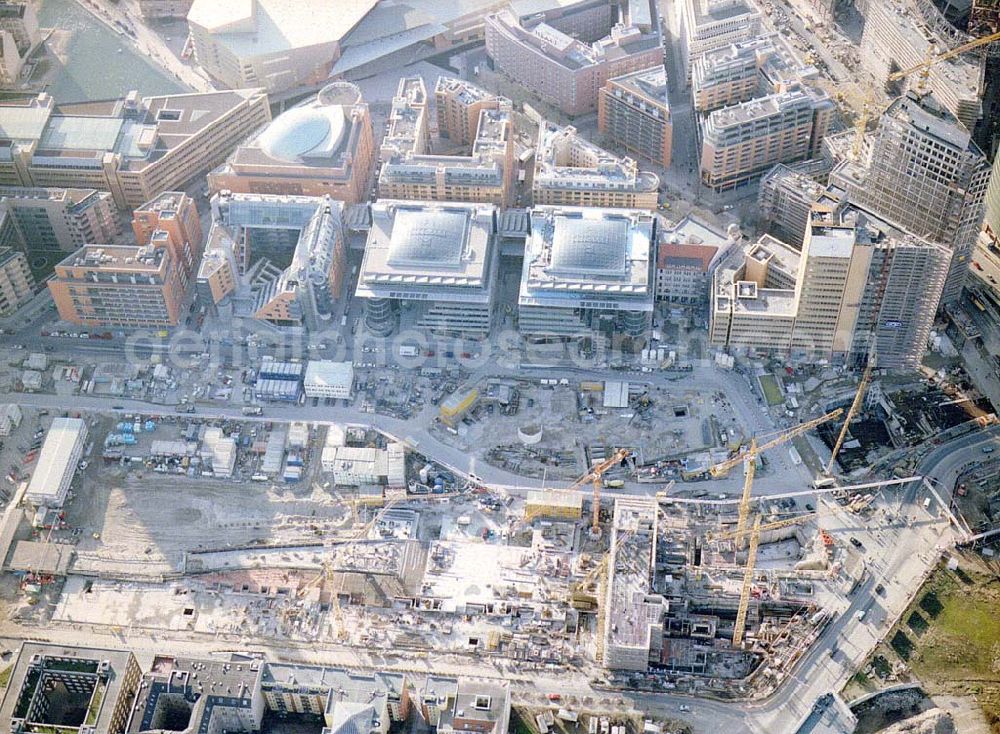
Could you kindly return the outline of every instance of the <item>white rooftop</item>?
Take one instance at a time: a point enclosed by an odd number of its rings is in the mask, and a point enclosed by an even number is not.
[[[75,418],[54,418],[39,456],[37,465],[25,496],[36,505],[60,506],[65,498],[65,489],[62,484],[66,474],[75,472],[75,458],[73,454],[76,445],[85,429],[85,421]]]

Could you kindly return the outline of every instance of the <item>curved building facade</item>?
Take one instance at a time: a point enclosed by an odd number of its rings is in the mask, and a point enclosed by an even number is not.
[[[374,158],[374,140],[368,106],[362,100],[360,90],[351,84],[341,82],[329,85],[310,102],[288,110],[273,120],[269,125],[239,146],[227,162],[208,176],[212,192],[228,191],[239,193],[327,196],[352,204],[365,200],[371,176]]]

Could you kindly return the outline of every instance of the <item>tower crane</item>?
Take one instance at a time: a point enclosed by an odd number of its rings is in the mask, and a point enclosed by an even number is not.
[[[567,489],[576,489],[589,482],[592,482],[593,492],[592,524],[591,529],[592,534],[596,536],[600,531],[599,521],[600,509],[600,495],[603,475],[609,470],[632,454],[628,449],[617,449],[613,454],[596,465],[587,473],[572,483]]]
[[[385,504],[380,512],[376,512],[368,522],[354,534],[348,538],[346,543],[364,538],[375,525],[381,512],[389,509],[402,500],[402,497],[394,497]],[[335,619],[335,636],[338,641],[344,640],[347,636],[343,615],[337,594],[331,592],[331,606]],[[324,581],[328,581],[332,575],[333,571],[329,559],[323,559],[320,573],[298,591],[297,597],[301,597],[309,590]]]
[[[734,647],[741,647],[745,632],[746,619],[749,603],[757,552],[759,545],[761,526],[761,518],[759,514],[755,520],[750,536],[750,542],[741,590],[739,604],[733,634],[732,643]]]
[[[942,61],[950,59],[977,48],[1000,40],[1000,32],[996,32],[972,40],[942,53],[929,57],[920,63],[893,73],[886,78],[889,83],[898,81],[919,71],[925,72],[932,66]]]
[[[863,403],[864,396],[870,382],[873,370],[877,361],[875,350],[873,345],[864,371],[855,396],[850,406],[839,434],[832,451],[831,456],[824,473],[827,477],[832,475],[837,456],[845,440],[851,421],[855,418]]]
[[[740,453],[712,466],[708,470],[712,477],[717,478],[724,475],[731,469],[744,461],[750,455],[751,451],[755,452],[754,457],[814,428],[830,420],[834,420],[844,413],[843,409],[839,408],[822,416],[799,424],[791,428],[777,433],[774,437],[746,452]]]
[[[843,413],[843,409],[837,409],[818,418],[804,422],[790,429],[781,432],[775,437],[762,444],[757,444],[756,437],[751,440],[751,444],[748,450],[711,467],[708,472],[714,477],[720,476],[739,463],[745,463],[745,479],[739,507],[739,513],[737,529],[741,533],[746,529],[750,506],[753,480],[756,468],[756,459],[759,454],[767,450],[775,447],[827,421],[837,418]]]

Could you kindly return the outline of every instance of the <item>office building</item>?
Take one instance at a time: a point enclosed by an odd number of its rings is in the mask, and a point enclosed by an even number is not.
[[[476,113],[469,153],[443,155],[431,153],[426,89],[421,77],[402,78],[390,114],[387,133],[380,148],[381,162],[378,184],[379,197],[420,201],[482,202],[504,207],[511,203],[516,172],[512,110],[509,101],[501,98],[481,99],[485,93],[464,83],[454,83],[438,84],[438,96],[443,98],[444,112],[438,107],[439,125],[444,114],[444,132],[453,136],[448,142],[463,138],[471,116]],[[464,94],[463,89],[478,101],[464,105],[460,100]]]
[[[47,283],[61,319],[81,326],[134,328],[167,327],[178,323],[186,295],[184,265],[167,246],[132,246],[86,245],[55,266],[55,274]]]
[[[656,500],[648,498],[617,498],[614,503],[607,578],[604,603],[607,610],[603,621],[604,629],[598,631],[604,638],[604,666],[611,670],[647,671],[651,661],[659,659],[664,646],[664,619],[669,608],[668,599],[654,592],[652,584],[657,554],[657,523],[658,508]]]
[[[376,0],[353,0],[341,3],[304,3],[281,0],[247,0],[224,2],[217,0],[194,0],[187,17],[196,62],[213,79],[226,88],[260,87],[270,94],[284,92],[296,87],[319,84],[327,77],[339,52],[339,41],[376,5]]]
[[[0,2],[0,84],[7,86],[14,86],[19,82],[24,64],[42,40],[37,18],[35,4],[31,2]]]
[[[954,255],[943,297],[943,303],[952,303],[960,297],[985,211],[985,198],[990,170],[982,152],[959,121],[932,96],[909,92],[889,105],[871,138],[869,158],[862,165],[854,166],[847,160],[831,174],[835,180],[840,173],[850,201],[905,231],[950,246]]]
[[[835,106],[826,94],[794,84],[788,90],[711,112],[707,117],[702,129],[701,172],[702,184],[716,192],[731,190],[754,181],[778,163],[796,162],[816,156],[832,119]]]
[[[70,252],[86,244],[110,244],[122,231],[117,209],[110,193],[91,189],[36,188],[4,186],[0,188],[0,199],[7,211],[16,231],[16,247],[28,253],[42,251],[57,251]]]
[[[810,215],[823,199],[827,188],[811,176],[793,166],[779,164],[766,173],[761,180],[758,197],[758,208],[760,215],[770,234],[798,249],[802,247]]]
[[[989,243],[1000,248],[1000,155],[996,155],[992,167],[985,199],[983,230]]]
[[[706,52],[694,60],[692,68],[691,91],[695,110],[702,113],[752,100],[756,97],[780,92],[797,82],[814,78],[819,74],[816,67],[804,63],[785,39],[777,34],[768,34],[757,38],[720,47]]]
[[[693,64],[706,52],[758,38],[762,31],[762,15],[752,0],[684,0],[681,7],[680,37],[679,42],[684,77],[687,84],[691,84]]]
[[[265,708],[261,687],[264,663],[258,659],[248,658],[230,661],[223,658],[205,661],[158,656],[153,659],[152,669],[143,676],[131,713],[126,731],[130,734],[153,731],[202,732],[252,732],[260,730]]]
[[[198,174],[222,163],[235,145],[271,118],[266,95],[259,90],[246,89],[221,92],[182,94],[141,98],[134,90],[122,99],[59,105],[45,92],[32,99],[0,101],[0,185],[28,187],[76,187],[110,191],[118,208],[135,208],[166,190],[179,190]]]
[[[492,66],[545,101],[571,117],[596,111],[598,91],[608,79],[663,64],[663,46],[657,29],[651,18],[648,3],[636,0],[623,5],[625,11],[620,22],[613,23],[612,6],[605,0],[582,0],[572,3],[561,3],[539,10],[538,3],[519,0],[499,12],[486,17],[486,50]]]
[[[336,399],[349,399],[352,394],[354,379],[354,369],[351,362],[338,362],[327,360],[309,360],[303,381],[303,388],[307,397],[329,398]]]
[[[375,335],[390,335],[397,327],[423,329],[434,333],[483,338],[490,332],[495,291],[494,284],[499,257],[496,235],[496,210],[489,204],[427,203],[381,200],[372,205],[372,220],[359,277],[356,295],[364,300],[366,329]]]
[[[61,734],[121,734],[125,731],[133,699],[138,690],[141,674],[138,663],[130,651],[92,648],[27,641],[22,643],[13,664],[0,711],[4,731],[14,734],[57,731]]]
[[[201,256],[203,233],[195,201],[184,192],[165,192],[142,205],[133,212],[132,227],[137,244],[170,248],[175,259],[183,266],[183,280],[185,288],[194,278]]]
[[[656,300],[683,306],[706,304],[709,296],[711,267],[722,258],[739,237],[738,229],[732,228],[727,232],[721,231],[692,215],[688,215],[679,222],[666,226],[658,226],[655,294]]]
[[[921,64],[943,48],[950,48],[957,44],[939,33],[940,28],[935,28],[910,0],[882,0],[868,3],[859,53],[862,68],[874,76],[878,85],[887,84],[889,73]],[[897,89],[917,89],[917,85],[933,94],[945,108],[967,128],[971,130],[982,115],[980,65],[967,56],[962,55],[929,65],[924,72],[916,73],[894,84]]]
[[[25,499],[36,507],[59,508],[63,506],[71,483],[86,444],[88,433],[86,423],[82,419],[57,417],[53,420],[40,452],[37,465],[25,494]]]
[[[531,233],[526,243],[518,303],[518,321],[521,334],[534,341],[559,341],[603,336],[609,338],[619,334],[635,337],[644,337],[650,325],[654,299],[653,260],[655,256],[654,216],[646,211],[568,207],[536,207],[531,211]]]
[[[238,146],[225,164],[208,175],[209,187],[212,192],[228,191],[237,193],[327,196],[352,204],[365,201],[370,187],[375,155],[373,131],[368,105],[362,100],[360,90],[352,84],[340,82],[327,86],[310,102],[287,110],[250,138]]]
[[[817,211],[810,218],[801,252],[765,234],[758,242],[737,250],[716,269],[712,298],[710,344],[727,349],[782,354],[795,358],[857,365],[864,362],[870,344],[874,342],[881,366],[916,368],[925,350],[951,256],[944,246],[906,234],[865,211],[847,203],[841,192],[830,195],[840,202],[827,212]]]
[[[501,96],[495,95],[464,80],[446,76],[438,76],[434,93],[438,135],[455,145],[471,146],[475,139],[481,112],[485,110],[498,110],[502,108],[509,108],[510,102]]]
[[[24,253],[9,247],[0,247],[0,317],[5,317],[14,313],[34,296],[35,290],[35,281],[30,269],[27,258]],[[5,224],[0,222],[0,229],[5,228]]]
[[[346,258],[346,247],[343,228],[343,202],[326,197],[287,196],[222,193],[213,198],[213,222],[196,279],[199,296],[216,307],[225,302],[235,316],[266,320],[278,326],[304,326],[311,329],[318,327],[323,319],[328,318],[341,291]]]
[[[148,20],[167,19],[185,19],[193,3],[193,0],[138,0],[138,5],[140,13],[143,18]]]
[[[610,79],[600,91],[598,103],[598,129],[635,155],[644,157],[664,167],[669,167],[671,162],[672,126],[669,105],[666,72],[661,66]]]
[[[540,126],[532,185],[532,196],[534,205],[600,207],[604,208],[655,209],[658,201],[659,178],[652,172],[640,171],[634,159],[617,157],[579,136],[573,127],[561,127],[544,121]]]
[[[390,725],[406,721],[410,706],[410,689],[405,674],[379,672],[365,673],[345,669],[286,664],[268,664],[264,670],[261,688],[268,709],[280,716],[288,714],[307,714],[324,718],[325,734],[372,734],[373,730],[381,732],[387,731]]]
[[[458,682],[453,701],[449,701],[450,706],[441,711],[436,727],[439,734],[458,734],[462,732],[475,732],[475,734],[505,734],[509,728],[511,702],[509,685],[503,682],[480,681],[462,678]]]

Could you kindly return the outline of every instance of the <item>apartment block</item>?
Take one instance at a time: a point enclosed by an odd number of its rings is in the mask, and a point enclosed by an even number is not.
[[[802,247],[810,215],[821,204],[826,192],[826,187],[820,184],[816,179],[794,166],[779,164],[766,173],[761,180],[758,197],[759,212],[766,225],[769,233],[798,249]],[[824,164],[821,170],[828,171],[828,167]]]
[[[987,192],[985,196],[985,210],[983,226],[983,230],[989,242],[995,246],[1000,246],[1000,154],[994,157]]]
[[[173,326],[177,324],[185,297],[184,266],[169,247],[87,245],[72,254],[56,266],[53,278],[47,283],[62,320],[83,326],[141,328]]]
[[[228,160],[207,176],[211,192],[228,191],[234,193],[318,196],[329,196],[353,205],[367,200],[375,159],[374,137],[369,109],[356,85],[339,82],[324,87],[314,100],[287,110],[237,147]]]
[[[110,192],[119,209],[135,208],[164,191],[181,188],[198,174],[222,163],[237,143],[271,119],[267,98],[259,89],[171,95],[141,98],[134,90],[122,99],[59,105],[45,92],[32,99],[0,101],[0,125],[6,132],[0,143],[0,185],[28,187],[89,188]]]
[[[655,209],[658,201],[659,178],[651,172],[640,170],[632,158],[620,158],[580,137],[572,126],[562,127],[544,121],[539,127],[539,135],[535,155],[535,167],[532,182],[532,198],[535,206],[579,206],[604,208]]]
[[[292,714],[307,714],[322,717],[331,734],[352,731],[370,734],[370,727],[363,726],[357,729],[347,727],[341,728],[345,714],[351,712],[370,724],[373,712],[380,721],[379,726],[387,729],[392,724],[406,721],[410,708],[410,685],[405,674],[380,672],[366,673],[339,668],[286,664],[268,664],[264,669],[261,687],[263,696],[269,710],[279,715]]]
[[[795,84],[787,90],[709,113],[702,130],[701,173],[702,184],[716,192],[731,190],[752,182],[778,163],[799,161],[816,156],[831,121],[835,106],[826,94]]]
[[[596,111],[599,90],[608,79],[663,64],[663,46],[655,25],[651,23],[648,6],[644,10],[642,2],[629,2],[620,22],[613,23],[611,5],[604,0],[580,0],[539,11],[537,3],[515,2],[499,12],[487,16],[485,22],[487,55],[492,66],[545,101],[570,116]]]
[[[13,663],[8,684],[0,709],[0,718],[4,730],[13,734],[25,734],[29,732],[58,731],[62,734],[121,734],[125,732],[134,697],[139,689],[141,670],[131,651],[91,648],[35,642],[23,642]]]
[[[139,11],[144,19],[184,19],[190,10],[194,0],[138,0]]]
[[[35,282],[30,270],[27,258],[24,253],[8,247],[0,247],[0,317],[5,317],[15,312],[33,297],[35,289]]]
[[[863,69],[874,76],[879,84],[886,84],[890,73],[920,64],[943,48],[950,48],[962,42],[943,37],[933,23],[929,23],[927,14],[920,11],[919,3],[908,0],[883,0],[868,3],[859,54]],[[930,65],[924,72],[913,75],[897,83],[897,88],[916,90],[918,84],[937,98],[941,104],[967,128],[971,130],[982,115],[980,66],[968,57],[962,55]],[[927,12],[934,13],[933,5]]]
[[[2,186],[0,190],[0,198],[16,230],[17,247],[27,252],[42,250],[58,250],[70,252],[86,244],[110,244],[121,232],[121,225],[117,208],[110,193],[91,189],[34,188]]]
[[[696,111],[704,113],[748,101],[759,96],[780,92],[797,82],[817,77],[819,71],[813,66],[804,63],[783,37],[777,34],[768,34],[757,38],[724,46],[706,52],[693,61],[691,82],[693,103]]]
[[[966,278],[971,257],[985,214],[985,199],[991,170],[983,154],[963,125],[932,95],[909,92],[889,106],[871,137],[869,158],[859,166],[844,162],[832,173],[832,180],[841,180],[850,200],[903,230],[949,246],[954,255],[943,297],[943,304],[959,299]]]
[[[634,154],[651,160],[661,166],[669,167],[671,162],[672,126],[669,104],[666,73],[664,68],[658,67],[610,79],[600,91],[598,102],[598,120],[599,130]]]
[[[438,84],[439,91],[444,87],[445,125],[452,125],[455,136],[464,137],[465,113],[478,109],[470,150],[465,154],[438,155],[431,152],[429,113],[426,90],[421,77],[402,78],[390,115],[387,133],[380,148],[381,162],[378,184],[379,197],[420,201],[482,202],[504,207],[511,203],[516,171],[512,108],[508,100],[494,97],[492,102],[472,103],[463,111],[459,98],[462,94],[457,84]],[[477,98],[486,94],[482,91],[463,83],[463,88]],[[439,119],[443,111],[438,107]]]
[[[202,228],[195,201],[184,192],[166,192],[141,206],[133,212],[132,228],[138,245],[165,246],[172,250],[175,259],[183,264],[185,284],[193,279],[201,258],[202,244]]]
[[[752,0],[684,0],[681,9],[680,37],[679,41],[684,77],[687,84],[691,84],[693,64],[706,52],[759,38],[762,30],[762,15]]]
[[[491,93],[464,80],[443,76],[439,76],[435,86],[435,105],[437,120],[438,135],[456,145],[473,145],[482,111],[509,108],[509,100]]]
[[[707,304],[710,292],[710,274],[712,266],[723,257],[739,236],[736,231],[722,232],[692,215],[688,215],[678,222],[669,226],[658,226],[658,242],[656,262],[656,279],[655,292],[656,300],[682,306]]]

